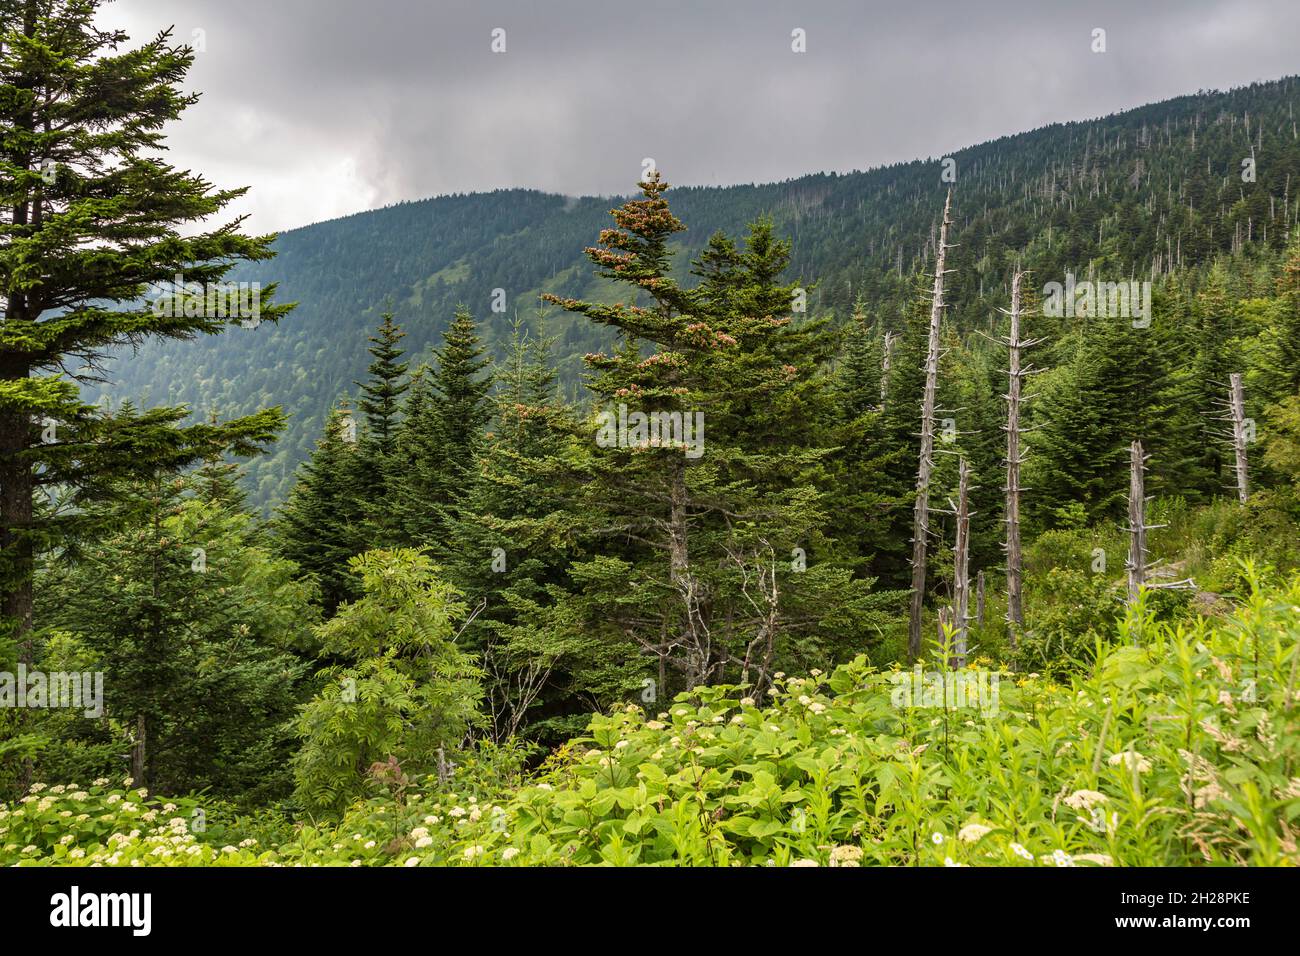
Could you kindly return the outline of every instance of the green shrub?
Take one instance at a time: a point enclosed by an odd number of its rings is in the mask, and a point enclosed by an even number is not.
[[[403,790],[354,802],[338,825],[265,829],[279,844],[233,840],[237,827],[188,834],[183,801],[160,805],[140,792],[39,788],[0,813],[0,864],[381,865],[1092,865],[1300,865],[1294,826],[1300,811],[1300,720],[1296,709],[1300,579],[1281,589],[1252,592],[1231,620],[1160,621],[1145,602],[1099,643],[1091,668],[1062,683],[1030,674],[1013,680],[968,667],[964,680],[1000,681],[979,707],[922,695],[911,708],[901,690],[916,672],[878,671],[861,658],[827,675],[779,679],[766,701],[751,700],[740,687],[700,687],[653,716],[632,705],[593,718],[587,733],[554,752],[531,777],[521,779],[519,753],[486,751],[472,762],[411,780]],[[929,688],[954,674],[922,671]]]
[[[1031,611],[1026,620],[1026,628],[1017,641],[1015,660],[1017,669],[1022,672],[1043,672],[1059,677],[1090,666],[1094,658],[1098,640],[1113,633],[1117,619],[1122,612],[1123,593],[1103,575],[1071,569],[1055,568],[1033,583],[1034,600],[1027,603]]]

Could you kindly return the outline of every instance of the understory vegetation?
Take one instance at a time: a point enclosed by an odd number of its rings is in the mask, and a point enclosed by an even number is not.
[[[878,669],[860,658],[827,674],[779,677],[761,701],[741,687],[712,685],[681,694],[661,711],[630,704],[593,717],[586,731],[526,770],[523,749],[485,743],[439,774],[416,777],[381,768],[337,823],[294,821],[272,810],[249,813],[199,797],[159,798],[120,779],[35,787],[0,813],[0,863],[23,865],[777,865],[941,865],[1076,866],[1221,864],[1296,865],[1300,788],[1300,712],[1296,701],[1299,579],[1286,587],[1250,591],[1232,617],[1214,621],[1197,616],[1162,623],[1144,602],[1092,646],[1091,663],[1063,682],[1038,674],[998,673],[980,696],[965,689],[991,662],[953,671],[942,658],[916,670]]]

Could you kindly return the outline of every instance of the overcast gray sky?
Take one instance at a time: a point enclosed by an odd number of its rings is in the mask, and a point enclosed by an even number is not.
[[[934,155],[1050,122],[1093,117],[1200,89],[1223,88],[1300,72],[1300,0],[912,0],[886,3],[869,0],[603,0],[469,0],[116,0],[100,17],[141,39],[170,24],[178,37],[200,48],[188,85],[204,96],[170,132],[173,163],[201,171],[220,186],[252,186],[241,206],[257,232],[284,229],[402,200],[521,185],[572,195],[628,192],[649,156],[675,185],[765,182],[823,170],[846,171]],[[493,53],[493,30],[504,29],[505,53]],[[1093,53],[1096,28],[1105,29],[1106,53]],[[793,52],[794,30],[804,30],[806,53]]]

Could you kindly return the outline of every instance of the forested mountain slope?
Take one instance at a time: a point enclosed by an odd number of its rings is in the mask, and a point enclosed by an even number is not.
[[[110,395],[151,403],[190,403],[196,414],[229,417],[279,403],[290,415],[290,426],[274,454],[251,462],[248,479],[253,501],[262,507],[284,498],[295,465],[310,453],[332,403],[364,375],[366,335],[388,299],[408,336],[404,344],[418,363],[445,328],[457,303],[469,305],[489,346],[500,347],[516,314],[539,322],[539,293],[600,298],[582,255],[608,221],[611,198],[571,198],[518,189],[409,202],[287,232],[277,240],[278,259],[232,271],[230,279],[279,283],[279,300],[300,303],[288,320],[193,343],[151,343],[112,364]],[[987,326],[1018,260],[1042,281],[1092,270],[1109,279],[1167,273],[1252,244],[1280,249],[1300,213],[1300,144],[1295,107],[1300,78],[1292,77],[1225,92],[1198,93],[1095,120],[1059,124],[955,151],[954,250],[949,254],[948,319],[963,332]],[[771,214],[779,232],[794,241],[788,277],[810,287],[809,312],[844,317],[857,300],[887,327],[901,328],[914,277],[933,250],[944,189],[940,157],[843,175],[819,173],[776,184],[673,189],[673,209],[690,227],[680,238],[679,272],[718,228],[737,235],[758,214]],[[562,381],[576,389],[582,354],[604,344],[586,322],[551,309],[544,328],[556,338]]]

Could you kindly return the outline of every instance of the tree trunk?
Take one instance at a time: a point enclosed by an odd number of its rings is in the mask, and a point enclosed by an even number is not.
[[[921,437],[914,514],[911,593],[908,652],[910,661],[917,661],[921,655],[922,613],[925,593],[929,502],[929,487],[933,463],[934,418],[940,338],[940,325],[944,306],[943,293],[948,231],[950,225],[951,189],[945,203],[937,250],[926,363],[926,375],[921,414]]]
[[[1128,500],[1128,514],[1130,538],[1130,545],[1127,563],[1129,603],[1135,602],[1145,581],[1146,559],[1147,552],[1146,543],[1144,473],[1144,455],[1141,441],[1133,441],[1130,450],[1130,490]]]
[[[1020,472],[1021,458],[1020,439],[1021,385],[1024,374],[1021,365],[1021,352],[1022,342],[1020,338],[1021,288],[1024,272],[1016,271],[1012,281],[1009,336],[1007,340],[1009,349],[1009,376],[1006,471],[1006,489],[1007,621],[1010,646],[1014,651],[1018,632],[1023,625],[1022,590],[1022,561],[1020,515]]]
[[[892,365],[892,358],[897,339],[895,333],[887,331],[884,336],[883,342],[882,365],[882,370],[880,388],[880,408],[883,412],[887,404],[889,377]]]
[[[956,667],[964,667],[966,663],[968,635],[970,582],[968,569],[970,516],[969,507],[969,490],[970,468],[964,456],[959,465],[959,489],[956,536],[954,548],[954,616],[955,638],[954,661]]]
[[[1246,444],[1246,433],[1244,407],[1244,393],[1241,373],[1233,373],[1230,377],[1230,408],[1232,423],[1232,433],[1235,458],[1235,472],[1237,492],[1239,503],[1245,504],[1249,495],[1248,466]]]
[[[688,526],[688,495],[685,482],[685,463],[681,455],[674,457],[670,480],[670,511],[668,527],[670,562],[670,582],[681,597],[684,612],[683,637],[687,646],[686,679],[688,689],[707,681],[711,665],[710,654],[699,616],[698,583],[690,569]]]

